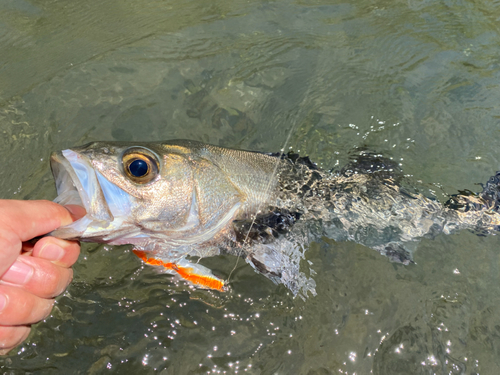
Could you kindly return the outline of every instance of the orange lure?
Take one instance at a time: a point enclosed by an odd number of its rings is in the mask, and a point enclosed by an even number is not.
[[[193,268],[183,267],[179,266],[175,263],[169,262],[163,262],[162,260],[154,258],[148,258],[147,253],[143,251],[137,250],[133,250],[133,253],[137,256],[147,264],[155,266],[162,266],[167,269],[173,270],[179,274],[182,278],[202,287],[213,289],[220,291],[224,291],[224,282],[213,277],[197,274],[193,272]]]

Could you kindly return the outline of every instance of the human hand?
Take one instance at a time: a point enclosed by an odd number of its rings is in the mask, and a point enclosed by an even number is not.
[[[69,206],[65,207],[49,201],[30,201],[0,200],[0,355],[4,355],[27,338],[31,324],[38,322],[48,316],[54,303],[54,297],[62,293],[70,282],[73,274],[70,267],[76,262],[80,251],[79,243],[75,241],[67,241],[51,237],[44,237],[33,245],[25,242],[33,238],[46,234],[60,226],[69,224],[85,214],[85,210],[78,206]]]

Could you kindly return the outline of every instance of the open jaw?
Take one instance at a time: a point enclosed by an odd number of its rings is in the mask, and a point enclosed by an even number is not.
[[[102,237],[116,229],[130,213],[130,200],[128,194],[105,178],[98,172],[94,168],[86,156],[72,150],[64,150],[51,155],[51,168],[55,181],[58,195],[54,202],[64,205],[80,205],[87,211],[85,216],[69,225],[60,227],[50,234],[63,239],[89,238]]]

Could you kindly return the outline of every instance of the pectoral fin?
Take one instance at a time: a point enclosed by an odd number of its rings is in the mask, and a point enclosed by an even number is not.
[[[267,244],[272,242],[279,237],[279,234],[284,234],[288,232],[296,222],[300,218],[301,214],[296,212],[292,212],[285,209],[273,208],[268,212],[263,214],[257,214],[254,218],[242,220],[233,220],[233,228],[238,242],[242,243],[246,241],[248,243],[260,243]]]
[[[182,278],[194,284],[203,288],[216,289],[214,290],[225,291],[226,287],[224,281],[214,276],[209,269],[201,265],[192,263],[185,259],[184,258],[176,262],[167,262],[160,259],[148,256],[146,252],[138,250],[133,250],[134,254],[137,256],[147,264],[155,266],[161,266],[168,270],[174,271]]]

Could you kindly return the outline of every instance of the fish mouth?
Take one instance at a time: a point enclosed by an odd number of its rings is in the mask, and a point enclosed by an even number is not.
[[[55,181],[58,195],[53,202],[63,205],[77,205],[83,207],[86,211],[86,215],[73,223],[59,228],[52,232],[51,235],[65,239],[72,239],[83,238],[91,234],[87,232],[105,231],[115,219],[115,215],[122,215],[127,210],[117,206],[116,199],[113,194],[119,189],[118,196],[123,198],[124,192],[104,178],[100,173],[96,171],[87,157],[80,153],[69,149],[53,153],[51,157],[51,168]]]

